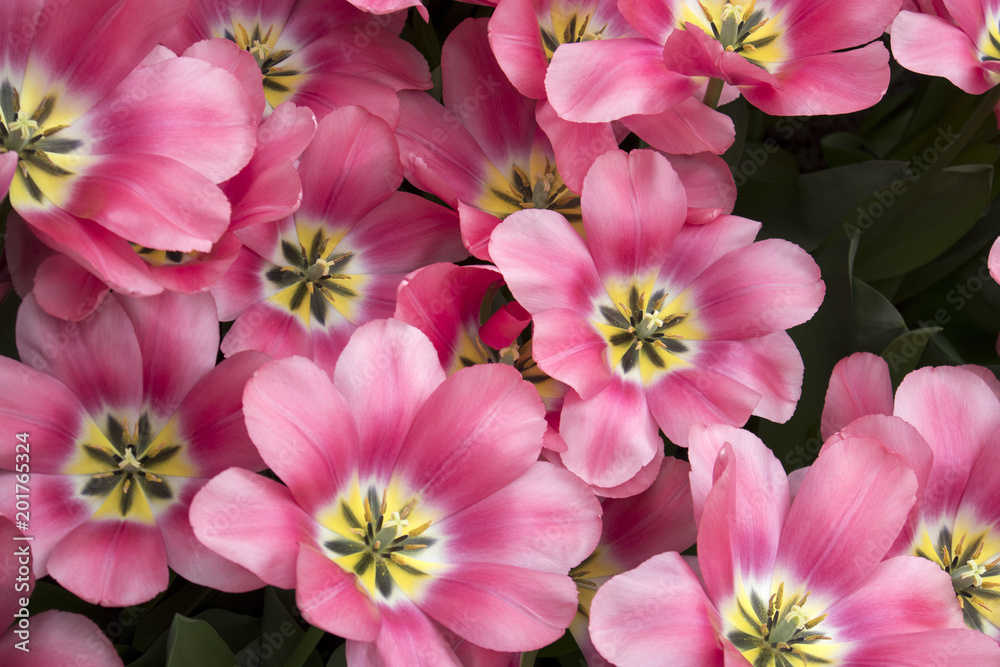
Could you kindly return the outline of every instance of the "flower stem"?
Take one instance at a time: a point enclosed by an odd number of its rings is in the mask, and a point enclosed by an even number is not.
[[[718,78],[711,78],[706,89],[704,100],[704,104],[714,109],[717,107],[720,99],[724,84],[723,80]]]
[[[285,663],[285,667],[301,667],[306,661],[313,650],[325,634],[325,631],[315,626],[310,626],[301,640],[293,652]]]

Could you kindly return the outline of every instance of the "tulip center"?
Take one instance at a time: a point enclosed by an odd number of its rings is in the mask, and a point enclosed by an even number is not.
[[[353,252],[336,252],[336,241],[321,230],[317,230],[311,237],[307,245],[300,242],[296,244],[286,240],[281,241],[282,255],[289,264],[279,267],[274,267],[267,271],[266,278],[273,284],[282,288],[277,296],[290,311],[300,315],[305,322],[309,322],[310,316],[321,325],[325,324],[330,314],[330,308],[345,305],[340,303],[359,296],[356,291],[347,286],[356,277],[341,272],[351,263]]]
[[[575,43],[597,40],[604,38],[604,33],[608,26],[607,22],[597,30],[592,23],[592,12],[581,16],[577,11],[564,15],[553,9],[551,29],[540,24],[540,30],[543,46],[547,59],[551,60],[552,56],[560,44]]]
[[[667,294],[662,290],[656,289],[648,300],[645,291],[633,283],[628,289],[626,298],[617,300],[616,306],[606,303],[599,306],[601,320],[594,323],[608,341],[613,367],[617,365],[626,374],[639,367],[644,380],[650,379],[657,371],[668,370],[671,365],[683,362],[680,357],[691,350],[685,339],[693,333],[693,329],[685,324],[690,314],[678,308],[677,299],[667,304]],[[612,299],[619,290],[609,289]]]
[[[938,533],[936,550],[930,548],[933,543],[928,540],[914,548],[915,555],[935,561],[950,575],[966,624],[971,628],[983,631],[987,629],[995,612],[1000,593],[1000,553],[990,553],[993,549],[986,550],[990,531],[985,531],[971,538],[964,531],[956,543],[950,530],[943,528]]]
[[[770,17],[765,16],[765,8],[758,7],[757,0],[751,0],[747,3],[726,1],[719,7],[716,3],[712,3],[716,8],[715,12],[701,0],[697,0],[701,13],[701,17],[694,15],[690,17],[698,23],[722,45],[726,51],[738,53],[755,63],[779,61],[782,57],[775,42],[779,35]],[[682,16],[682,28],[688,17]]]
[[[981,62],[992,61],[1000,61],[1000,23],[994,14],[994,10],[987,10],[987,20],[980,37],[978,41],[979,59]],[[995,80],[996,76],[995,72],[991,74]]]
[[[143,413],[131,429],[127,418],[120,421],[111,416],[107,417],[105,429],[90,434],[81,441],[81,453],[65,472],[69,474],[85,473],[87,479],[79,492],[85,497],[104,499],[97,515],[135,518],[142,520],[152,520],[150,501],[172,501],[176,496],[166,475],[189,474],[179,456],[183,448],[170,426],[154,439],[147,414]]]
[[[498,184],[490,186],[488,193],[500,201],[486,202],[483,208],[502,218],[517,211],[528,209],[546,209],[559,212],[570,222],[577,226],[582,223],[580,197],[568,189],[560,176],[556,167],[552,166],[546,155],[544,166],[539,166],[530,177],[529,172],[516,165],[512,166],[511,174],[506,180],[497,175]]]
[[[392,510],[388,491],[383,492],[380,500],[375,489],[370,487],[364,497],[360,508],[353,508],[348,500],[340,499],[336,523],[346,526],[346,530],[337,531],[337,536],[322,542],[329,556],[346,570],[354,572],[372,594],[376,593],[388,599],[397,587],[407,588],[414,578],[428,577],[425,565],[414,558],[415,554],[433,545],[437,540],[424,534],[431,525],[431,520],[417,525],[414,519],[414,509],[417,503],[415,498]]]
[[[19,92],[7,80],[0,84],[0,153],[15,152],[18,156],[18,172],[22,178],[28,192],[36,201],[43,201],[43,194],[36,181],[45,178],[70,176],[73,172],[53,160],[53,155],[72,153],[83,143],[59,134],[69,126],[50,122],[56,102],[55,95],[45,95],[33,111],[22,108]]]
[[[302,73],[297,69],[281,66],[294,52],[289,49],[274,49],[278,37],[272,24],[264,32],[259,24],[255,24],[251,32],[241,24],[237,23],[234,31],[225,31],[225,37],[234,42],[242,49],[248,52],[255,58],[263,76],[263,86],[268,100],[272,108],[285,99],[292,89],[292,80]]]
[[[784,584],[780,583],[766,604],[755,592],[751,593],[748,600],[739,600],[737,607],[739,615],[726,635],[730,642],[740,650],[750,663],[758,667],[789,665],[793,658],[802,664],[822,664],[828,661],[821,655],[823,646],[820,642],[832,639],[814,630],[826,618],[826,614],[813,617],[806,610],[809,593],[785,599]]]

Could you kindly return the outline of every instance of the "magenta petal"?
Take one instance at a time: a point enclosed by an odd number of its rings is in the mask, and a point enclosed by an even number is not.
[[[569,448],[560,456],[567,468],[589,484],[605,487],[614,487],[631,479],[654,458],[656,452],[663,447],[656,425],[647,407],[646,396],[641,385],[613,374],[610,383],[600,392],[587,399],[581,399],[576,392],[569,392],[566,397],[560,419],[560,433]]]
[[[239,47],[234,41],[223,38],[216,38],[197,42],[183,52],[182,56],[200,59],[233,75],[240,83],[250,102],[249,108],[259,117],[263,115],[266,104],[260,68],[255,59],[249,52]]]
[[[658,114],[689,97],[697,86],[696,81],[666,70],[663,58],[663,49],[659,44],[638,38],[621,38],[560,45],[552,57],[546,77],[546,89],[549,101],[562,118],[576,122],[606,122],[637,114]]]
[[[783,330],[807,321],[815,313],[823,299],[825,288],[815,261],[800,247],[780,239],[768,239],[733,251],[704,271],[690,288],[692,296],[697,302],[697,318],[706,333],[705,337],[715,339],[737,339],[755,337]]]
[[[480,646],[497,651],[525,651],[540,648],[561,637],[575,615],[577,607],[577,590],[569,576],[495,563],[466,563],[450,567],[428,584],[425,595],[416,601],[421,610],[453,632]]]
[[[200,542],[216,553],[244,567],[269,584],[288,589],[296,587],[295,559],[301,543],[312,542],[315,525],[298,506],[287,488],[269,479],[240,468],[231,468],[214,477],[193,498],[188,513],[193,532]],[[261,530],[262,524],[268,526],[266,535]]]
[[[533,385],[522,380],[519,372],[505,364],[471,366],[454,373],[442,382],[419,410],[397,459],[396,472],[409,482],[415,494],[422,494],[434,505],[441,508],[443,517],[489,495],[523,474],[539,456],[546,427],[543,405]]]
[[[345,223],[357,221],[375,206],[384,201],[397,189],[402,180],[402,168],[399,163],[399,149],[390,127],[381,119],[358,107],[345,107],[332,112],[320,121],[312,142],[302,155],[299,166],[303,195],[300,215]]]
[[[178,502],[157,517],[157,524],[163,533],[169,567],[186,580],[222,591],[238,593],[263,587],[266,583],[247,569],[216,552],[197,539],[189,519],[189,506],[193,497],[209,480],[197,479],[185,485]],[[286,522],[278,525],[278,529],[288,529],[287,517],[280,517]],[[269,537],[273,536],[276,527],[268,524]],[[212,518],[227,517],[227,513],[221,513]]]
[[[577,123],[561,119],[547,100],[540,100],[536,107],[536,121],[552,143],[560,176],[571,191],[578,193],[582,191],[585,176],[593,163],[600,155],[618,148],[618,141],[611,123]]]
[[[184,252],[198,251],[207,252],[229,226],[230,204],[220,189],[191,168],[173,159],[158,155],[131,153],[118,153],[101,156],[87,166],[73,183],[72,192],[62,207],[72,215],[94,220],[111,232],[132,242],[151,248]]]
[[[832,373],[825,399],[821,427],[821,435],[825,439],[859,417],[872,414],[892,415],[894,403],[888,365],[881,357],[868,353],[856,353],[838,362]]]
[[[87,114],[83,130],[94,136],[92,152],[96,155],[125,154],[140,156],[158,155],[178,162],[212,183],[218,183],[232,177],[247,164],[253,153],[260,116],[254,108],[239,80],[228,72],[198,58],[172,58],[133,71],[114,91]],[[208,201],[189,202],[194,194],[209,195],[205,186],[195,190],[187,190],[187,201],[192,208],[203,208]],[[249,66],[234,43],[222,49],[242,61],[243,66]],[[148,175],[162,187],[171,176],[154,173]]]
[[[517,338],[531,321],[531,315],[515,301],[504,304],[479,328],[479,337],[487,345],[495,349],[500,350],[516,342]]]
[[[701,273],[731,251],[751,245],[760,229],[760,223],[735,216],[723,215],[706,224],[686,225],[678,233],[669,260],[664,266],[660,274],[659,282],[668,285],[687,286]]]
[[[183,295],[175,293],[165,293],[141,299],[119,298],[118,302],[131,320],[143,360],[143,384],[145,398],[157,415],[166,418],[171,415],[184,397],[200,379],[214,367],[219,343],[218,323],[215,304],[210,295]],[[183,326],[163,326],[164,322],[183,323]]]
[[[917,485],[916,477],[900,456],[888,452],[877,439],[851,438],[827,446],[807,473],[786,521],[776,568],[790,573],[803,589],[812,590],[830,600],[835,600],[854,589],[859,576],[866,576],[886,554],[899,533],[914,502]]]
[[[680,178],[688,200],[688,223],[701,224],[712,221],[721,215],[731,213],[736,199],[737,190],[728,165],[717,155],[709,153],[700,153],[693,155],[669,155],[670,162]]]
[[[622,571],[633,569],[654,555],[671,551],[682,552],[695,543],[697,531],[692,508],[692,499],[689,478],[691,467],[688,463],[666,456],[657,469],[658,474],[652,485],[643,493],[628,498],[604,500],[604,532],[601,539],[601,558],[607,558],[620,567]]]
[[[223,322],[234,320],[244,311],[271,295],[266,290],[263,276],[273,265],[256,253],[246,247],[241,247],[235,260],[220,279],[210,289],[216,303],[218,319]]]
[[[47,569],[56,581],[79,597],[94,604],[117,607],[137,605],[148,601],[167,588],[169,577],[167,558],[162,536],[157,527],[130,521],[104,520],[92,520],[84,523],[68,534],[56,545],[47,561]],[[121,575],[128,571],[128,577]]]
[[[30,471],[38,473],[59,473],[76,451],[76,442],[89,418],[76,396],[57,379],[7,357],[0,357],[0,383],[5,389],[0,396],[0,428],[14,438],[15,434],[26,433],[30,443],[36,440],[45,444],[29,452]],[[16,455],[14,444],[0,453],[0,469],[15,471]]]
[[[105,300],[102,308],[80,323],[69,323],[53,318],[41,310],[33,297],[29,295],[19,309],[16,330],[19,355],[34,367],[58,378],[74,393],[91,415],[98,416],[107,408],[124,411],[126,416],[137,417],[142,394],[142,360],[131,322],[119,304],[111,299]],[[112,356],[104,353],[109,349],[116,351]]]
[[[109,294],[108,286],[78,263],[65,255],[57,253],[44,260],[40,265],[36,274],[33,292],[38,303],[46,312],[60,319],[72,321],[80,321],[89,315]]]
[[[978,50],[970,37],[958,27],[939,17],[902,10],[892,23],[891,42],[893,56],[905,69],[927,75],[945,77],[961,89],[972,94],[981,94],[996,84],[986,69],[982,67],[978,55]]]
[[[670,656],[670,664],[680,667],[700,667],[720,664],[722,658],[719,640],[715,628],[721,626],[721,621],[698,578],[677,553],[670,552],[653,557],[634,570],[614,577],[599,588],[591,607],[590,635],[594,645],[604,657],[622,667],[661,664],[665,656]]]
[[[94,101],[102,98],[132,70],[140,61],[167,33],[183,14],[185,5],[169,0],[126,0],[118,2],[95,2],[58,4],[50,1],[45,8],[37,7],[38,14],[21,24],[21,30],[30,29],[33,37],[24,78],[36,81],[58,81],[70,85],[74,98]],[[27,50],[27,44],[21,44],[18,50]],[[93,44],[101,44],[101,49],[94,49]]]
[[[21,655],[15,645],[23,640],[12,629],[0,638],[0,654],[7,656],[18,656],[16,663],[4,663],[21,667],[50,667],[56,665],[71,665],[75,667],[121,667],[123,663],[117,652],[104,632],[91,620],[81,615],[62,611],[50,610],[30,616],[29,652]]]
[[[313,515],[327,505],[335,495],[356,477],[356,463],[358,459],[358,436],[350,406],[325,373],[308,360],[294,357],[265,364],[246,385],[243,401],[247,430],[268,466],[290,489],[297,502],[308,514]]]
[[[591,255],[584,241],[565,218],[557,213],[545,210],[527,210],[512,214],[495,230],[490,241],[490,254],[503,275],[517,301],[534,315],[551,308],[570,308],[582,314],[592,311],[592,299],[604,291]],[[551,248],[559,248],[559,253],[553,254]]]
[[[546,95],[544,84],[544,79],[548,63],[539,35],[539,23],[536,11],[537,3],[532,0],[505,0],[497,3],[489,22],[489,43],[498,63],[510,81],[523,95],[536,99],[544,99]]]
[[[265,301],[254,305],[237,318],[221,344],[221,350],[227,357],[239,352],[249,350],[257,350],[277,359],[293,356],[311,357],[313,353],[313,343],[308,330],[300,319],[288,310]]]
[[[622,151],[609,152],[596,159],[585,179],[582,200],[582,215],[588,241],[599,275],[605,278],[655,275],[660,271],[686,216],[687,199],[679,178],[665,157],[655,151],[637,150],[627,154]]]
[[[296,566],[296,603],[304,618],[311,624],[350,640],[373,641],[378,636],[381,623],[379,610],[361,586],[353,573],[347,572],[311,545],[303,544],[299,550]]]
[[[987,448],[996,446],[996,435],[1000,429],[1000,404],[989,386],[973,374],[957,368],[943,367],[919,369],[906,377],[897,389],[894,414],[916,427],[934,453],[934,460],[924,496],[924,506],[945,514],[957,510],[968,480],[978,466],[977,460]],[[989,504],[996,506],[995,498]]]
[[[0,197],[6,197],[8,191],[16,170],[19,158],[18,153],[11,151],[0,155]]]
[[[436,529],[453,541],[454,546],[449,549],[449,561],[455,563],[499,563],[563,575],[587,557],[597,544],[601,531],[601,506],[590,489],[571,473],[545,462],[537,462],[524,474],[495,493],[437,523]]]
[[[359,327],[342,352],[333,375],[334,386],[344,398],[352,414],[362,416],[357,425],[361,475],[385,479],[391,474],[398,452],[420,409],[445,378],[445,373],[438,360],[436,352],[427,337],[414,327],[396,320],[378,320]]]

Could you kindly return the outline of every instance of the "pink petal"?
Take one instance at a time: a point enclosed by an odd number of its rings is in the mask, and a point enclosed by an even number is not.
[[[15,527],[14,522],[0,514],[0,539],[12,546],[0,560],[0,582],[5,587],[0,596],[0,611],[5,619],[13,619],[22,607],[21,601],[29,597],[35,586],[35,578],[31,567],[31,545],[24,537],[22,531]],[[5,477],[2,481],[15,483],[12,477]]]
[[[856,353],[838,362],[832,373],[826,396],[822,417],[821,434],[824,440],[859,417],[872,414],[892,415],[893,409],[893,397],[888,365],[881,357],[868,353]]]
[[[484,343],[495,349],[500,350],[516,342],[518,337],[531,321],[531,315],[515,301],[503,305],[478,329],[479,337]]]
[[[58,583],[79,597],[91,603],[117,607],[133,606],[148,601],[168,587],[169,575],[166,553],[161,533],[157,527],[126,520],[91,520],[82,524],[60,540],[46,562],[47,570]]]
[[[488,31],[490,46],[498,63],[512,84],[525,96],[540,100],[546,97],[544,79],[548,64],[539,34],[539,23],[536,11],[537,2],[530,0],[506,0],[498,2],[489,22]]]
[[[16,210],[9,210],[7,215],[4,248],[4,256],[14,289],[22,299],[34,289],[34,282],[41,262],[57,253],[39,239]]]
[[[995,444],[996,434],[1000,429],[1000,403],[987,384],[972,374],[960,369],[942,367],[919,369],[906,377],[897,389],[895,415],[905,420],[918,430],[934,453],[934,461],[927,483],[924,499],[924,507],[946,515],[956,510],[981,452]]]
[[[30,628],[27,646],[30,650],[22,655],[16,645],[23,640],[12,630],[0,637],[0,652],[6,656],[18,656],[16,664],[20,667],[49,667],[53,665],[72,665],[76,667],[122,667],[122,660],[104,632],[91,620],[78,614],[54,610],[50,610],[30,616]]]
[[[757,337],[789,328],[807,321],[815,313],[823,299],[825,288],[815,261],[801,247],[779,239],[768,239],[731,252],[704,271],[690,287],[691,298],[696,302],[695,316],[706,337],[712,339],[737,339]]]
[[[152,248],[185,252],[210,250],[229,225],[230,205],[221,190],[191,168],[173,159],[159,155],[132,153],[116,153],[99,157],[89,164],[72,183],[70,193],[62,206],[70,214],[95,221],[111,232],[134,243]]]
[[[967,34],[955,25],[935,16],[902,11],[892,23],[891,45],[893,55],[902,66],[909,70],[923,74],[945,77],[961,89],[972,94],[981,94],[995,85],[989,72],[981,66],[976,46]]]
[[[96,155],[120,154],[141,156],[158,155],[180,163],[211,183],[218,183],[232,177],[247,164],[253,153],[260,116],[238,79],[227,71],[198,58],[172,58],[133,71],[115,90],[88,113],[81,128],[93,141],[92,153]],[[194,195],[204,197],[204,201],[191,202],[189,206],[201,208],[214,198],[206,184],[186,192],[188,200]],[[228,58],[243,58],[234,43],[221,49],[229,52]],[[168,174],[158,177],[154,173],[148,176],[161,184],[171,178]],[[250,65],[243,59],[242,66]]]
[[[264,281],[264,275],[273,265],[254,251],[241,246],[238,256],[219,281],[212,286],[211,291],[216,303],[219,321],[233,321],[244,311],[270,296]],[[255,229],[265,225],[255,225]]]
[[[720,619],[697,577],[676,553],[664,553],[647,561],[634,570],[613,578],[600,587],[591,606],[590,636],[597,650],[607,659],[622,667],[660,664],[665,656],[670,656],[670,665],[697,667],[719,664],[721,660],[720,641],[715,628],[721,625]]]
[[[782,424],[792,416],[801,393],[803,373],[803,362],[795,345],[786,332],[777,332],[763,337],[736,341],[702,341],[698,347],[698,353],[694,360],[698,366],[720,373],[733,379],[761,395],[760,401],[753,410],[753,414]]]
[[[35,275],[35,282],[33,292],[38,303],[47,313],[61,319],[72,321],[80,321],[92,313],[109,294],[108,286],[102,281],[66,255],[57,253],[44,260]]]
[[[460,237],[458,216],[450,210],[411,193],[395,192],[386,200],[366,213],[350,230],[341,242],[348,248],[358,248],[358,259],[362,262],[365,273],[407,273],[427,264],[438,261],[459,261],[469,256]]]
[[[674,29],[667,37],[662,50],[662,57],[667,69],[689,77],[706,77],[719,78],[731,85],[775,85],[777,81],[773,75],[763,68],[751,63],[739,54],[725,51],[720,43],[699,27],[690,23],[686,23],[686,29]]]
[[[312,546],[303,544],[299,550],[296,568],[296,603],[304,618],[311,624],[350,640],[371,641],[378,635],[381,622],[379,611],[368,595],[359,584],[355,575],[346,571]]]
[[[65,83],[74,99],[91,104],[107,95],[167,33],[183,14],[184,6],[170,0],[127,0],[122,2],[73,3],[58,7],[50,2],[23,27],[31,30],[31,48],[25,73],[25,80]],[[27,44],[21,44],[17,50],[27,50]],[[94,43],[102,45],[100,49],[93,48]]]
[[[466,563],[451,567],[428,583],[425,594],[415,603],[429,616],[460,636],[480,646],[497,651],[526,651],[541,648],[562,636],[577,611],[577,590],[569,576],[495,563]]]
[[[658,449],[652,460],[640,469],[636,475],[621,484],[607,487],[591,484],[590,488],[598,497],[606,499],[625,498],[631,497],[646,491],[654,482],[661,465],[666,457],[663,451]],[[552,450],[553,452],[566,451],[565,442],[560,439],[564,446],[563,450]],[[546,449],[552,449],[547,442]]]
[[[569,447],[560,457],[567,468],[589,484],[605,487],[614,487],[631,479],[652,460],[663,444],[646,403],[646,396],[641,385],[613,374],[610,383],[600,392],[587,399],[581,399],[576,392],[567,393],[560,419],[560,434]]]
[[[778,74],[780,84],[773,87],[763,86],[745,86],[740,89],[747,101],[770,115],[798,115],[845,114],[869,108],[881,99],[887,89],[889,81],[888,52],[879,41],[864,47],[844,52],[824,53],[790,61],[784,64]]]
[[[575,476],[546,462],[537,462],[524,474],[498,491],[436,524],[435,530],[448,537],[454,546],[449,549],[449,561],[455,563],[498,563],[563,575],[587,557],[597,544],[601,531],[601,506],[592,492]]]
[[[324,372],[304,358],[289,358],[265,364],[246,385],[243,401],[247,430],[268,466],[288,486],[299,505],[310,515],[314,515],[325,506],[357,476],[358,438],[354,417],[349,405]]]
[[[609,151],[616,150],[619,143],[615,135],[612,125],[608,123],[577,123],[561,119],[547,100],[540,100],[536,107],[536,120],[552,143],[560,176],[571,191],[578,193],[582,191],[585,176],[596,158]]]
[[[783,36],[787,35],[786,47],[794,57],[841,50],[865,44],[881,37],[886,28],[897,15],[901,3],[897,1],[874,3],[863,0],[846,0],[836,8],[815,3],[796,3],[787,5],[786,22],[783,27],[786,31]]]
[[[492,232],[501,221],[501,218],[494,214],[463,202],[459,202],[458,207],[460,222],[461,236],[470,254],[486,261],[492,261],[488,251],[488,245]]]
[[[688,202],[688,215],[687,219],[688,223],[701,224],[714,220],[719,216],[731,213],[736,199],[736,187],[729,167],[719,156],[708,153],[699,153],[694,155],[672,155],[668,156],[684,187]]]
[[[560,308],[540,311],[533,318],[534,327],[532,353],[541,368],[549,375],[573,387],[582,398],[588,400],[604,390],[615,376],[607,361],[608,342],[594,327],[590,322],[574,310]]]
[[[158,416],[168,418],[198,381],[215,366],[219,342],[219,335],[215,304],[210,295],[182,295],[174,293],[165,293],[142,299],[119,298],[118,302],[128,316],[135,332],[143,362],[143,379],[144,397]],[[164,322],[182,323],[182,326],[163,326]]]
[[[396,473],[408,481],[414,493],[422,495],[441,510],[443,517],[489,495],[520,476],[538,459],[546,426],[543,405],[533,385],[522,380],[519,372],[505,364],[470,366],[453,374],[437,387],[417,413],[396,463]]]
[[[302,54],[317,64],[313,72],[325,70],[342,71],[358,78],[376,82],[394,91],[405,89],[431,89],[432,83],[427,61],[412,44],[398,38],[406,19],[406,12],[374,16],[359,11],[346,12],[346,5],[332,6],[327,2],[312,2],[313,10],[320,21],[314,21],[308,27],[322,36],[304,49]],[[309,19],[302,13],[302,2],[298,2],[292,19],[297,22],[300,16],[308,25]]]
[[[445,379],[445,373],[429,340],[418,329],[397,320],[378,320],[360,327],[351,338],[338,361],[333,377],[335,388],[346,400],[346,404],[351,413],[360,417],[357,421],[359,451],[361,458],[360,473],[363,477],[371,475],[383,480],[391,474],[396,457],[422,406]]]
[[[731,251],[750,245],[754,240],[760,228],[760,223],[735,216],[722,215],[708,224],[694,225],[685,225],[678,234],[669,259],[662,269],[658,282],[670,286],[670,291],[675,293],[687,286],[701,273]]]
[[[271,585],[288,589],[296,587],[295,561],[300,542],[307,544],[314,540],[315,525],[298,506],[287,488],[269,479],[240,468],[232,468],[217,475],[194,496],[189,509],[189,521],[195,535],[200,542],[216,553],[247,569]],[[266,534],[261,531],[262,524],[268,526]]]
[[[266,583],[248,570],[216,552],[197,539],[189,519],[189,507],[192,499],[208,480],[192,480],[193,483],[186,484],[180,497],[168,510],[157,517],[157,524],[162,532],[166,549],[168,563],[171,569],[188,581],[226,592],[240,593],[263,587]],[[268,525],[269,538],[275,529]],[[288,523],[279,525],[279,530],[286,527]]]
[[[149,264],[149,275],[162,286],[164,290],[189,294],[204,292],[217,282],[235,260],[241,248],[240,241],[228,230],[213,246],[211,252],[200,254],[188,262],[175,265],[171,263],[161,265]]]
[[[659,44],[663,44],[672,30],[677,27],[677,18],[673,7],[674,3],[654,0],[620,0],[619,9],[629,23],[649,39]]]
[[[422,611],[408,601],[397,605],[380,607],[381,627],[373,643],[364,643],[348,639],[346,657],[350,664],[389,666],[415,664],[422,664],[446,667],[461,667],[461,663],[445,639],[443,629],[426,616]]]
[[[689,97],[697,85],[695,81],[668,71],[664,65],[662,46],[638,37],[621,39],[599,40],[561,45],[552,57],[546,78],[546,89],[550,103],[562,118],[576,122],[606,122],[637,114],[658,114]]]
[[[333,111],[350,106],[356,106],[383,120],[391,127],[395,127],[399,121],[399,102],[391,88],[365,77],[320,69],[308,73],[288,101],[311,109],[320,120]],[[341,48],[348,46],[342,43]]]
[[[659,467],[657,476],[652,485],[643,493],[627,498],[606,500],[603,505],[604,532],[601,539],[601,557],[613,562],[623,571],[633,569],[652,556],[670,551],[682,552],[696,542],[697,530],[694,520],[689,474],[691,467],[688,463],[666,456]]]
[[[7,357],[0,357],[0,384],[6,389],[0,396],[0,427],[8,434],[28,433],[29,442],[29,470],[36,473],[59,473],[76,451],[76,441],[84,431],[84,425],[91,421],[76,396],[57,379]],[[0,454],[0,469],[15,471],[16,453],[14,444]],[[31,453],[30,442],[36,440],[45,444]]]
[[[857,588],[826,609],[830,619],[836,626],[836,642],[864,642],[873,637],[899,635],[923,631],[964,627],[961,611],[954,601],[955,593],[950,577],[935,563],[926,559],[910,556],[898,556],[878,563],[870,575],[856,584]]]
[[[267,356],[256,352],[243,352],[226,359],[203,376],[186,396],[176,410],[178,435],[189,444],[188,452],[201,477],[209,477],[224,469],[234,465],[254,470],[262,470],[265,466],[247,434],[242,407],[242,398],[245,385],[258,368],[270,360]]]
[[[708,107],[698,99],[691,97],[663,112],[651,115],[633,115],[623,118],[622,122],[651,146],[669,153],[689,155],[706,151],[720,155],[732,145],[735,137],[735,130],[732,120],[727,116]]]
[[[988,261],[988,267],[991,275],[995,281],[1000,282],[1000,238],[991,245],[991,249]]]
[[[888,551],[901,529],[915,499],[916,477],[899,455],[889,453],[877,439],[851,438],[827,446],[807,473],[785,523],[776,567],[791,574],[803,589],[811,589],[828,600],[836,600],[856,587],[858,578],[867,576]]]
[[[503,283],[499,272],[488,266],[459,266],[443,263],[435,263],[417,270],[406,277],[399,285],[394,318],[404,321],[420,329],[431,341],[437,351],[441,366],[447,369],[453,368],[458,352],[457,347],[464,336],[466,323],[478,324],[480,307],[483,299],[490,289]]]
[[[142,394],[142,361],[132,324],[119,304],[113,300],[105,300],[102,308],[81,323],[69,323],[53,318],[41,310],[33,297],[29,295],[19,309],[16,331],[19,355],[35,368],[48,373],[66,385],[91,415],[100,415],[109,408],[137,417]],[[113,355],[105,354],[108,349],[116,351]]]
[[[761,394],[741,382],[712,370],[695,366],[682,368],[662,375],[660,379],[646,391],[649,408],[663,432],[673,442],[681,446],[687,446],[688,433],[693,425],[719,423],[741,427],[755,411],[762,398]]]
[[[300,216],[347,223],[359,220],[374,207],[388,198],[398,187],[402,179],[402,168],[399,163],[399,150],[391,129],[384,121],[359,108],[347,107],[331,112],[320,122],[312,142],[302,155],[299,168],[303,191],[303,197]]]
[[[313,344],[308,331],[300,318],[286,309],[266,301],[254,305],[237,318],[221,344],[221,350],[227,357],[241,351],[250,350],[257,350],[277,359],[296,355],[300,356],[311,357],[313,352]]]
[[[202,60],[233,75],[240,83],[249,101],[249,109],[255,113],[258,118],[264,114],[266,104],[260,68],[255,59],[249,52],[239,47],[234,41],[223,38],[215,38],[197,42],[185,50],[181,55]]]
[[[494,232],[490,242],[490,255],[502,273],[517,301],[534,315],[551,308],[566,308],[575,310],[582,314],[591,312],[593,298],[604,291],[589,251],[584,241],[568,222],[560,214],[545,210],[527,210],[510,215]],[[559,248],[559,253],[553,254],[551,248]]]
[[[965,628],[936,630],[900,635],[885,635],[868,638],[859,647],[859,655],[848,656],[850,663],[865,667],[888,665],[903,667],[922,667],[926,665],[941,665],[954,664],[957,655],[962,667],[994,667],[1000,659],[1000,648],[994,640],[979,632]]]
[[[482,148],[488,159],[499,167],[507,165],[512,159],[516,162],[526,161],[536,129],[534,100],[523,96],[509,81],[490,50],[487,35],[488,18],[464,20],[449,36],[442,51],[441,62],[445,106],[460,119],[462,124]]]
[[[0,155],[0,196],[6,196],[15,173],[19,158],[18,153],[12,151]]]
[[[31,41],[35,34],[41,11],[47,0],[31,0],[24,2],[0,4],[0,62],[3,62],[10,78],[19,81],[23,75],[29,54]]]
[[[680,180],[666,158],[654,151],[638,150],[628,154],[622,151],[609,152],[596,159],[584,182],[582,212],[587,237],[598,272],[603,278],[645,276],[658,273],[686,216],[687,200]]]

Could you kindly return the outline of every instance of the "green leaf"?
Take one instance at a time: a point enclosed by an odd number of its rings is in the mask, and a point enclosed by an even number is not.
[[[829,233],[828,241],[842,237],[849,232],[843,224],[848,220],[857,227],[858,207],[872,195],[873,190],[903,178],[903,163],[894,161],[873,160],[802,175],[799,179],[798,187],[801,197],[802,215],[809,226],[821,231],[825,237]]]
[[[860,280],[853,279],[853,289],[856,341],[858,350],[877,353],[883,350],[893,341],[908,330],[904,318],[890,301],[877,290]]]
[[[346,644],[341,644],[332,654],[325,667],[348,667],[346,657]]]
[[[205,621],[214,629],[227,645],[237,656],[260,637],[261,631],[261,618],[236,613],[223,609],[208,609],[196,615],[193,619]],[[240,660],[241,665],[244,660]]]
[[[794,158],[789,152],[779,148],[775,139],[769,139],[763,143],[747,143],[734,169],[734,179],[739,191],[735,206],[734,214],[760,221],[763,226],[759,238],[783,238],[804,246],[808,251],[810,237],[803,225],[799,209],[798,166]]]
[[[269,586],[264,591],[264,607],[260,643],[261,667],[283,667],[305,636],[305,632],[281,601],[273,588]],[[314,650],[304,664],[310,667],[322,667],[321,657]]]
[[[832,168],[868,161],[874,160],[873,156],[864,150],[862,138],[855,134],[844,131],[840,131],[824,136],[820,141],[822,153],[828,165]]]
[[[893,387],[897,387],[905,375],[916,368],[925,348],[933,335],[942,330],[940,327],[928,327],[909,331],[899,336],[891,343],[886,348],[881,354],[889,366]]]
[[[176,614],[189,615],[205,597],[212,591],[208,588],[191,583],[185,583],[177,592],[163,598],[142,617],[138,622],[133,640],[133,646],[141,651],[146,651],[158,637],[172,627]]]
[[[212,627],[204,621],[186,618],[177,613],[174,618],[169,631],[166,667],[190,667],[194,665],[201,667],[233,667],[237,664],[234,655]]]
[[[869,204],[859,218],[858,227],[862,233],[854,270],[858,277],[868,281],[900,275],[920,267],[938,257],[966,234],[981,216],[990,199],[993,171],[990,165],[964,165],[946,168],[929,182],[919,181],[920,192],[911,195],[909,188],[913,183],[895,181],[890,188],[879,191],[876,202]]]

